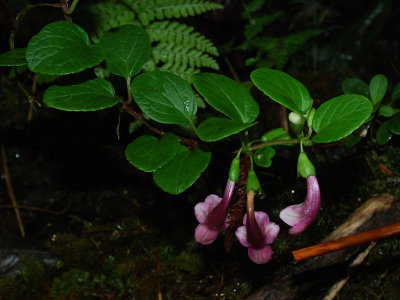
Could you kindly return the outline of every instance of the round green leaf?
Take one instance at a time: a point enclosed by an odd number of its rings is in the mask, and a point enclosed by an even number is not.
[[[142,136],[136,139],[127,146],[125,153],[127,160],[135,167],[146,172],[152,172],[163,166],[173,158],[180,147],[180,138],[170,132],[158,139],[152,136]]]
[[[197,133],[200,139],[207,142],[211,142],[219,140],[237,133],[252,126],[256,124],[255,122],[251,123],[243,124],[238,123],[230,119],[224,118],[209,118],[201,123],[198,127]]]
[[[0,54],[0,66],[20,66],[28,64],[25,57],[26,53],[26,48],[18,48],[13,50]]]
[[[93,111],[115,106],[120,100],[120,98],[115,98],[115,92],[111,83],[103,79],[97,78],[77,85],[65,86],[50,86],[45,92],[43,102],[49,106],[60,110],[71,111]]]
[[[231,79],[225,76],[213,73],[202,73],[193,75],[192,79],[195,87],[198,91],[205,99],[208,104],[218,111],[224,114],[238,123],[249,123],[255,120],[259,113],[259,107],[248,89]]]
[[[47,25],[29,41],[26,53],[26,58],[29,69],[35,72],[54,75],[61,75],[79,72],[87,68],[92,67],[100,63],[104,57],[102,49],[99,45],[90,45],[89,38],[86,32],[79,26],[70,22],[58,21]]]
[[[263,134],[261,138],[262,143],[263,142],[266,142],[274,140],[287,140],[291,139],[290,135],[282,128],[277,128],[270,130]]]
[[[386,105],[382,105],[379,110],[379,115],[381,115],[385,117],[390,117],[394,115],[394,109],[390,106]]]
[[[351,78],[344,80],[342,83],[342,89],[345,94],[355,94],[362,95],[368,98],[369,98],[369,87],[367,83],[366,83],[362,80],[358,78]]]
[[[197,111],[197,106],[195,94],[189,84],[179,77],[175,75],[165,72],[156,71],[141,74],[134,79],[131,85],[131,89],[134,99],[143,112],[152,119],[158,122],[168,124],[186,124],[191,122]]]
[[[388,129],[393,133],[398,135],[399,133],[400,135],[400,114],[395,114],[388,122]]]
[[[272,159],[275,155],[275,151],[272,147],[266,146],[256,151],[254,157],[254,161],[258,166],[265,167],[269,167],[272,163]]]
[[[257,69],[250,74],[250,77],[256,87],[263,92],[273,100],[293,111],[300,113],[305,113],[310,108],[312,101],[308,91],[302,83],[289,75],[281,71],[265,68],[261,69]]]
[[[376,140],[379,145],[383,145],[387,143],[391,138],[392,137],[392,133],[389,131],[388,126],[389,125],[388,122],[384,122],[379,128],[377,131],[376,136]]]
[[[207,167],[211,158],[211,153],[203,151],[196,147],[193,151],[189,151],[185,146],[180,146],[180,150],[176,153],[175,157],[162,167],[156,170],[153,174],[153,178],[158,186],[165,191],[171,194],[179,194],[183,192],[188,188],[199,178],[201,174]]]
[[[118,28],[117,31],[111,32],[107,32],[101,39],[100,43],[104,51],[107,68],[110,72],[125,78],[129,78],[137,74],[145,63],[149,60],[151,51],[150,40],[146,32],[141,27],[132,25],[125,25]]]
[[[397,83],[393,90],[392,95],[392,100],[396,100],[400,98],[400,82],[398,83]]]
[[[340,140],[348,135],[364,123],[370,116],[372,112],[372,105],[370,101],[363,96],[359,95],[345,94],[329,100],[322,104],[316,111],[312,124],[313,128],[317,133],[312,140],[316,143],[328,143],[334,141]]]
[[[382,74],[377,74],[371,79],[370,86],[370,96],[373,103],[376,104],[381,102],[386,92],[387,86],[388,84],[386,76]]]

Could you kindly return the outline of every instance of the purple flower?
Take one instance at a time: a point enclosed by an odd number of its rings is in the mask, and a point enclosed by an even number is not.
[[[243,221],[244,226],[238,228],[235,234],[239,241],[243,246],[248,248],[248,255],[253,262],[257,264],[264,264],[270,260],[273,252],[270,246],[276,238],[280,229],[278,225],[269,221],[269,217],[265,212],[259,211],[253,212],[244,216]]]
[[[254,171],[250,171],[248,175],[247,188],[247,214],[244,215],[243,222],[244,226],[238,227],[235,234],[239,241],[243,246],[248,248],[248,255],[253,262],[257,264],[263,264],[267,262],[271,259],[273,251],[269,245],[276,239],[280,229],[278,225],[269,221],[269,216],[265,213],[260,211],[254,212],[254,198],[256,190],[260,189],[258,180],[255,175]]]
[[[291,226],[289,233],[293,235],[302,233],[314,220],[318,214],[320,206],[320,191],[318,182],[316,176],[311,175],[307,177],[307,196],[305,202],[296,205],[292,205],[287,207],[280,212],[280,218],[286,223]]]
[[[235,185],[235,181],[228,179],[223,197],[223,199],[214,194],[207,196],[204,202],[201,202],[196,205],[194,209],[195,215],[200,224],[197,227],[195,231],[195,240],[200,243],[206,245],[211,243],[217,238],[219,231],[226,229],[227,226],[226,221],[227,221],[228,209],[234,190]]]

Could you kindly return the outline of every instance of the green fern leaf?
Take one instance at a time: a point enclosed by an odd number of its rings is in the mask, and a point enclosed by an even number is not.
[[[246,40],[250,40],[254,38],[257,34],[261,33],[266,26],[273,22],[280,16],[283,14],[283,11],[279,11],[271,15],[264,15],[260,17],[256,17],[251,19],[247,25],[246,23],[245,30],[245,34]]]
[[[211,55],[218,56],[218,51],[212,42],[199,33],[195,31],[193,27],[176,22],[164,21],[158,22],[153,20],[159,20],[184,17],[202,13],[213,9],[222,8],[222,6],[218,4],[203,0],[106,0],[91,7],[91,12],[95,18],[96,35],[94,35],[93,40],[98,39],[105,32],[125,24],[138,24],[144,27],[152,42],[157,43],[153,48],[152,53],[152,57],[143,68],[144,71],[151,71],[157,69],[168,71],[173,73],[190,82],[193,74],[198,73],[201,67],[205,67],[217,70],[219,69],[217,62]]]
[[[156,63],[161,62],[176,66],[187,65],[198,68],[205,67],[217,70],[220,68],[214,58],[207,54],[202,51],[181,45],[177,45],[173,43],[161,43],[152,48],[153,57]]]
[[[218,51],[211,41],[206,38],[198,32],[193,32],[194,28],[190,26],[176,22],[162,21],[164,22],[155,22],[149,25],[146,29],[146,31],[149,35],[151,40],[155,42],[170,43],[175,42],[176,45],[180,45],[185,46],[207,52],[215,56],[218,56]]]
[[[152,21],[156,19],[161,20],[166,19],[186,17],[192,16],[206,12],[211,10],[223,8],[220,4],[215,3],[203,0],[123,0],[128,5],[137,13],[140,20],[145,27]]]
[[[263,66],[265,65],[267,60],[271,66],[274,66],[281,70],[285,65],[290,57],[298,51],[301,46],[305,44],[308,40],[317,35],[323,32],[323,30],[318,29],[314,30],[307,30],[294,34],[285,37],[275,38],[262,38],[254,39],[252,42],[253,47],[258,48],[258,55]],[[261,65],[257,63],[257,67],[261,67]]]
[[[162,71],[166,71],[174,74],[180,77],[187,82],[191,84],[192,82],[192,76],[200,72],[200,70],[192,67],[188,67],[184,68],[186,66],[182,66],[179,68],[175,68],[167,63],[167,64],[162,65],[159,69]]]
[[[140,25],[136,18],[135,13],[131,10],[125,5],[116,1],[108,0],[90,6],[90,11],[94,17],[94,21],[95,33],[91,37],[94,42],[98,42],[100,38],[105,32],[123,25],[129,24]]]

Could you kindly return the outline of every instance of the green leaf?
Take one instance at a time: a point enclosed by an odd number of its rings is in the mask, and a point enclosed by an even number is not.
[[[400,98],[400,82],[398,83],[397,83],[393,90],[392,95],[392,100],[396,100]]]
[[[104,51],[107,68],[110,72],[125,78],[129,78],[137,74],[145,63],[149,60],[151,51],[150,40],[146,32],[141,27],[132,25],[125,25],[118,28],[117,31],[111,32],[107,32],[101,39],[100,43]]]
[[[287,140],[291,139],[290,135],[282,128],[277,128],[270,130],[263,134],[261,138],[262,143],[263,142],[266,142],[274,140]]]
[[[351,134],[344,138],[344,142],[345,146],[349,148],[354,146],[361,141],[362,137],[358,135],[352,134]]]
[[[257,88],[263,92],[273,100],[293,111],[300,113],[305,113],[310,108],[312,101],[308,91],[304,85],[300,82],[286,73],[276,70],[265,68],[263,69],[257,69],[250,74],[251,79]]]
[[[388,122],[384,122],[379,128],[377,131],[376,136],[376,140],[379,145],[383,145],[385,144],[391,139],[392,135],[388,128],[389,123]]]
[[[275,155],[275,151],[272,147],[266,146],[256,151],[254,157],[254,162],[259,166],[263,167],[267,167],[271,166],[272,162],[272,159]]]
[[[26,53],[26,57],[29,69],[35,72],[53,75],[63,75],[72,73],[76,73],[99,64],[104,58],[103,51],[99,45],[90,45],[89,38],[86,32],[80,27],[70,22],[58,21],[47,25],[29,41]]]
[[[377,104],[381,102],[386,92],[387,86],[388,84],[386,76],[382,74],[377,74],[371,79],[370,86],[370,95],[371,99],[374,104]]]
[[[314,117],[312,127],[317,133],[312,140],[316,143],[328,143],[334,141],[340,140],[348,135],[364,123],[372,113],[372,103],[366,98],[364,96],[351,94],[346,94],[331,99],[322,104],[317,110]]]
[[[60,110],[71,111],[93,111],[115,106],[120,100],[120,98],[115,98],[115,92],[111,83],[103,79],[97,78],[77,85],[65,86],[50,86],[45,92],[43,102],[49,106]]]
[[[224,118],[209,118],[201,123],[198,127],[197,133],[200,139],[207,142],[211,142],[219,140],[237,133],[252,126],[256,124],[255,122],[251,123],[241,124],[234,121],[230,119]]]
[[[149,135],[142,136],[136,139],[127,146],[125,153],[127,160],[135,167],[146,172],[152,172],[163,166],[172,159],[180,148],[179,137],[171,133],[167,133],[159,139]]]
[[[0,66],[20,66],[28,64],[25,57],[26,53],[26,48],[18,48],[13,50],[0,54]]]
[[[202,73],[193,75],[192,79],[195,87],[198,91],[205,99],[208,104],[218,111],[224,114],[238,123],[249,123],[254,121],[257,117],[259,113],[259,106],[252,96],[249,90],[233,80],[225,76],[213,73]]]
[[[165,72],[155,71],[141,74],[134,79],[131,85],[131,89],[134,99],[143,112],[152,119],[158,122],[168,124],[186,124],[191,122],[197,111],[196,97],[192,89],[189,84],[179,77],[175,75]]]
[[[180,146],[180,150],[176,153],[175,157],[162,167],[156,170],[153,174],[153,178],[158,186],[165,191],[171,194],[179,194],[183,192],[188,188],[199,178],[201,174],[207,167],[211,158],[211,153],[203,151],[196,147],[193,151],[189,151],[185,146]]]
[[[366,83],[362,80],[358,78],[351,78],[344,80],[342,83],[342,89],[345,94],[355,94],[362,95],[368,98],[369,98],[369,87],[367,83]]]
[[[386,117],[392,117],[394,114],[394,109],[390,106],[386,105],[382,105],[379,110],[379,115]]]
[[[398,135],[399,133],[400,135],[400,114],[395,114],[388,122],[388,129],[393,133]]]

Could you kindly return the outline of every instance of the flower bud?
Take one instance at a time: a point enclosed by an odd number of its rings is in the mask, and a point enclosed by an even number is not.
[[[232,160],[229,172],[229,179],[234,182],[238,183],[240,168],[240,159],[237,157],[236,157]]]
[[[300,114],[296,112],[291,112],[288,117],[290,123],[290,127],[292,130],[296,135],[300,135],[302,133],[304,125],[306,119]]]

